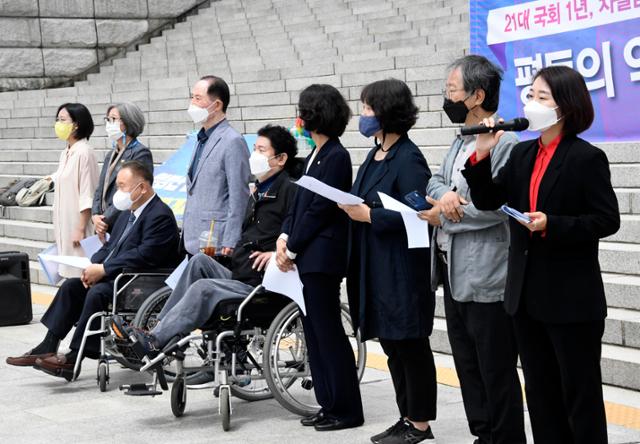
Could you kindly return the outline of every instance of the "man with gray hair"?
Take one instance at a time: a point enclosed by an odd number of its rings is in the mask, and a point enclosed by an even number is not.
[[[522,394],[517,373],[517,352],[510,319],[503,308],[509,241],[509,229],[506,215],[499,211],[479,211],[471,202],[468,185],[461,172],[467,159],[475,150],[476,136],[458,136],[453,142],[439,170],[430,180],[427,189],[433,208],[421,213],[421,218],[427,220],[435,227],[431,251],[432,289],[436,289],[439,283],[443,284],[447,331],[460,384],[470,431],[476,437],[475,444],[517,444],[526,442]],[[502,71],[485,58],[477,55],[470,55],[457,60],[448,68],[443,109],[453,124],[474,125],[495,114],[498,108],[500,86]],[[492,171],[494,177],[506,162],[517,139],[514,133],[506,132],[491,155]]]
[[[191,91],[191,102],[187,112],[195,124],[202,126],[197,136],[197,141],[187,173],[187,199],[183,219],[183,242],[185,250],[192,256],[199,252],[199,237],[202,232],[214,227],[213,237],[216,241],[215,245],[216,251],[225,256],[231,256],[236,245],[240,238],[244,213],[249,197],[249,181],[250,175],[248,147],[242,135],[232,128],[226,118],[226,113],[230,100],[230,92],[227,83],[220,77],[206,75],[196,82]]]
[[[97,188],[94,195],[92,210],[92,220],[97,233],[104,242],[105,232],[110,231],[120,212],[113,206],[112,199],[116,191],[116,177],[123,163],[133,160],[139,161],[153,172],[153,158],[150,150],[137,139],[144,129],[145,123],[144,115],[137,105],[127,102],[109,106],[105,118],[105,130],[113,149],[106,154]]]

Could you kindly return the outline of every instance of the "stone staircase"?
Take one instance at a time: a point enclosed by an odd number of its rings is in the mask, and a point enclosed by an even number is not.
[[[372,81],[394,76],[408,83],[421,110],[417,125],[409,135],[422,149],[435,172],[456,132],[441,110],[444,69],[449,62],[468,51],[469,14],[467,0],[302,0],[293,3],[282,0],[224,0],[213,3],[171,29],[82,81],[68,88],[0,93],[0,185],[18,176],[43,175],[54,171],[63,144],[53,137],[53,124],[56,107],[65,101],[78,101],[87,105],[94,115],[97,126],[91,141],[101,157],[108,148],[102,118],[109,103],[132,100],[144,110],[148,122],[141,140],[151,148],[156,163],[162,163],[184,140],[184,134],[195,129],[186,112],[190,86],[200,75],[215,74],[227,79],[233,91],[227,118],[238,131],[251,134],[268,122],[292,126],[299,91],[311,83],[330,83],[345,95],[355,115],[359,114],[360,88]],[[603,353],[603,375],[607,383],[640,391],[640,143],[602,144],[611,162],[612,177],[622,215],[621,231],[602,242],[600,256],[609,304]],[[0,219],[0,250],[25,250],[32,259],[53,240],[50,207],[22,208],[6,208]],[[342,140],[350,150],[355,170],[362,163],[371,144],[357,132],[357,118],[353,118]],[[439,295],[436,326],[432,339],[434,350],[449,352],[442,302]],[[31,264],[33,283],[46,283],[36,263]]]

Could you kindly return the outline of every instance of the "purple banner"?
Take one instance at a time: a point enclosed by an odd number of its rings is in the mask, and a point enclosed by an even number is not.
[[[470,40],[472,53],[483,55],[502,67],[505,72],[501,93],[499,114],[507,119],[523,115],[524,98],[529,90],[533,74],[543,67],[554,65],[571,66],[582,74],[591,93],[596,115],[595,123],[583,136],[592,142],[625,141],[640,141],[639,109],[640,105],[640,0],[539,0],[530,2],[498,0],[470,0]]]

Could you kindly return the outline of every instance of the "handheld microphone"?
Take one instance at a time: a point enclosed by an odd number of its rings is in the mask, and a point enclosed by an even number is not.
[[[469,135],[484,134],[482,133],[496,132],[500,130],[509,131],[523,131],[529,128],[529,121],[525,118],[516,118],[511,121],[499,123],[496,123],[493,128],[482,125],[477,125],[467,126],[460,128],[460,134],[464,136]]]

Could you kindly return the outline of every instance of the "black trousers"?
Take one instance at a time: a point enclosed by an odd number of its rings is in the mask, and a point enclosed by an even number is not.
[[[441,277],[444,287],[444,300],[448,335],[452,351],[457,374],[460,380],[463,402],[471,434],[478,437],[481,443],[502,444],[517,444],[526,442],[522,393],[517,371],[517,350],[511,320],[504,310],[502,302],[491,303],[457,302],[452,297],[447,272],[446,265],[441,263],[442,267]]]
[[[606,418],[603,398],[600,362],[601,356],[601,340],[604,330],[604,320],[578,323],[558,324],[549,324],[532,319],[525,311],[520,310],[514,318],[514,327],[525,378],[525,390],[535,443],[556,444],[604,444],[608,442]]]
[[[304,286],[303,290],[307,313],[302,319],[316,398],[323,412],[330,417],[347,421],[359,422],[363,420],[363,410],[353,350],[343,328],[340,307],[340,277],[319,273],[307,273],[300,276]]]
[[[401,417],[418,422],[435,420],[437,408],[437,383],[434,359],[428,338],[424,338],[397,340],[391,340],[380,338],[379,341],[387,357],[387,362],[392,378],[396,395],[396,400]]]
[[[100,282],[90,288],[86,289],[79,278],[70,278],[63,283],[56,294],[54,300],[40,321],[54,334],[61,339],[67,335],[77,322],[77,325],[70,346],[71,350],[79,350],[83,334],[89,318],[95,313],[106,309],[113,296],[113,282]],[[95,359],[99,357],[100,348],[98,334],[87,338],[84,354],[87,357]],[[91,326],[92,330],[100,327],[99,319],[95,319]]]

